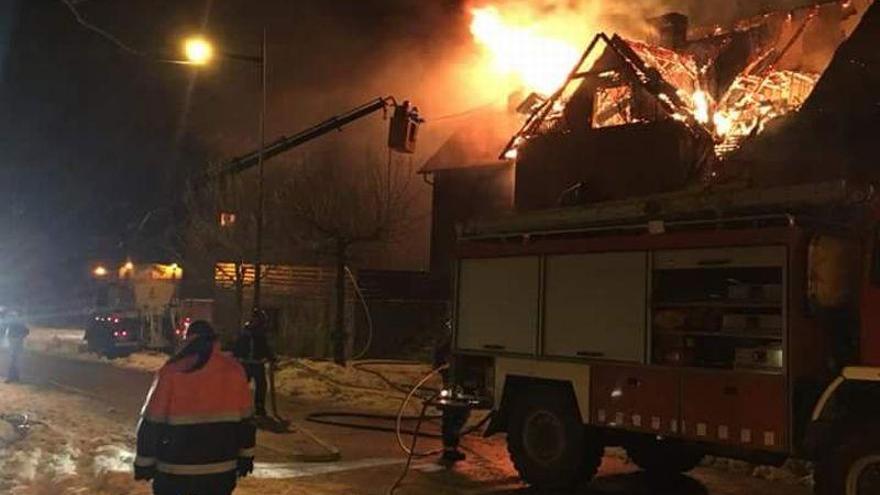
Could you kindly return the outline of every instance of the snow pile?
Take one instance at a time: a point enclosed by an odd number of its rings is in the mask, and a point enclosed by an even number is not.
[[[124,368],[155,373],[167,361],[168,355],[152,351],[144,351],[136,352],[128,356],[111,359],[85,351],[84,330],[80,329],[35,327],[31,327],[29,335],[25,342],[25,346],[30,351],[86,361],[101,362]]]
[[[133,417],[116,414],[100,402],[80,396],[37,387],[0,384],[0,413],[27,414],[32,424],[29,434],[17,441],[0,448],[0,495],[147,495],[152,493],[149,483],[134,481],[132,474],[135,441]],[[355,460],[327,464],[258,462],[254,475],[240,481],[236,494],[245,495],[285,494],[296,488],[295,493],[329,494],[334,493],[353,493],[347,485],[333,483],[321,478],[309,482],[308,478],[343,471],[398,464],[402,462],[399,457]],[[297,478],[296,484],[292,486],[291,478]]]
[[[769,481],[796,484],[808,485],[812,484],[812,477],[813,467],[811,462],[793,459],[789,459],[780,467],[756,465],[744,461],[708,456],[702,462],[703,466],[731,473],[749,476]]]
[[[104,361],[115,366],[149,372],[156,372],[166,363],[169,358],[168,354],[152,351],[140,351],[127,356],[114,359],[100,358]]]
[[[0,448],[4,447],[10,444],[18,439],[18,435],[16,429],[9,423],[5,421],[0,421]]]
[[[26,348],[36,352],[41,352],[59,355],[77,355],[81,352],[84,342],[84,330],[80,329],[34,327],[30,327],[30,333],[25,342]]]
[[[134,482],[130,474],[131,450],[134,440],[129,421],[120,422],[99,413],[95,404],[87,399],[46,389],[23,386],[0,385],[0,395],[4,399],[1,407],[4,414],[26,414],[31,422],[29,433],[17,441],[0,448],[0,493],[12,495],[63,495],[86,494],[102,495],[129,494],[149,494],[148,486]]]
[[[351,363],[344,367],[339,366],[331,362],[304,359],[282,360],[276,373],[276,385],[278,393],[308,401],[325,403],[348,410],[363,410],[379,412],[396,412],[405,396],[404,390],[408,390],[431,370],[430,366],[418,363],[378,364],[367,361]],[[440,388],[441,381],[439,377],[435,377],[425,385],[432,388]],[[414,408],[419,406],[413,402]]]

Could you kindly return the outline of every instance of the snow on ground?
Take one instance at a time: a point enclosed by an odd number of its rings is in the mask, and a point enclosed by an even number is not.
[[[394,363],[362,361],[342,367],[328,361],[305,359],[285,359],[279,363],[276,379],[277,393],[299,399],[325,403],[349,410],[363,410],[377,412],[396,412],[405,394],[402,390],[407,390],[430,371],[429,365],[416,363]],[[123,357],[111,359],[85,351],[83,337],[84,331],[80,329],[33,327],[25,345],[31,351],[87,361],[103,363],[125,368],[151,372],[157,371],[169,359],[165,353],[142,351]],[[425,385],[432,388],[440,388],[440,377],[435,377]],[[419,404],[414,401],[410,412],[416,412]],[[386,377],[387,381],[379,377],[376,372]]]
[[[282,361],[276,374],[276,385],[279,394],[308,401],[322,402],[348,411],[355,410],[390,413],[396,413],[406,393],[402,390],[408,390],[431,370],[429,365],[416,363],[386,364],[372,364],[368,361],[351,363],[343,367],[327,361],[300,359]],[[439,388],[441,384],[440,378],[436,376],[425,385],[432,388]],[[420,404],[413,400],[409,413],[417,413]],[[388,380],[386,381],[370,371],[378,372]]]
[[[10,441],[0,443],[0,495],[147,495],[152,493],[148,483],[134,481],[132,475],[135,439],[135,418],[123,415],[95,400],[53,389],[21,385],[0,384],[0,413],[3,417],[27,415],[31,426],[28,433],[22,436],[5,420],[0,419],[0,438]],[[368,459],[319,464],[286,462],[282,463],[258,462],[254,475],[239,481],[238,495],[254,495],[300,493],[328,494],[353,493],[348,489],[317,477],[333,473],[385,466],[396,466],[404,461],[397,457]]]
[[[83,338],[85,330],[70,328],[31,327],[29,335],[25,342],[26,348],[31,351],[66,357],[85,361],[100,362],[120,367],[150,372],[155,372],[167,361],[168,355],[162,353],[150,351],[139,351],[128,356],[111,359],[86,351]]]
[[[31,425],[28,434],[0,448],[0,493],[12,495],[73,495],[78,494],[115,495],[125,493],[137,495],[150,493],[146,486],[134,482],[129,474],[122,472],[122,465],[127,470],[133,458],[133,418],[113,418],[113,412],[85,398],[48,389],[17,385],[0,384],[0,394],[3,398],[0,413],[15,415],[26,414]],[[7,429],[10,423],[2,421]]]
[[[79,353],[84,340],[84,329],[60,328],[30,327],[30,332],[25,342],[26,347],[30,350],[55,354],[70,355],[75,355]]]

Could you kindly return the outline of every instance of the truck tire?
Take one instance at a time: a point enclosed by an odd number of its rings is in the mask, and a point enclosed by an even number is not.
[[[880,429],[876,426],[850,430],[849,434],[843,436],[841,443],[836,447],[831,449],[826,455],[818,460],[815,469],[815,487],[814,494],[819,495],[869,495],[880,494]]]
[[[652,475],[663,476],[672,476],[687,472],[698,466],[704,457],[704,453],[698,448],[677,442],[650,440],[646,440],[628,446],[626,450],[631,460],[642,469]]]
[[[515,406],[511,413],[507,440],[510,457],[521,478],[531,486],[546,490],[567,490],[588,482],[596,473],[603,457],[604,447],[599,440],[588,432],[577,412],[576,406],[569,395],[547,386],[527,389],[520,400],[515,401]]]

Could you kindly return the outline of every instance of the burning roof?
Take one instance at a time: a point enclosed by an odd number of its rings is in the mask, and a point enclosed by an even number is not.
[[[861,15],[873,0],[847,0],[821,3],[792,11],[775,12],[739,21],[728,27],[714,26],[688,31],[687,18],[678,14],[665,16],[655,21],[658,28],[653,40],[638,41],[600,34],[596,36],[559,89],[535,106],[524,126],[510,140],[502,156],[513,159],[519,148],[537,135],[555,132],[564,133],[670,119],[677,121],[697,135],[710,138],[715,144],[715,153],[700,165],[705,175],[715,177],[719,164],[750,139],[761,134],[773,119],[798,111],[808,99],[837,48],[855,28]],[[606,47],[601,53],[596,50],[601,44]]]
[[[880,42],[880,5],[871,5],[863,16],[857,28],[841,46],[800,111],[770,125],[765,133],[746,143],[726,161],[724,173],[735,179],[745,179],[757,185],[791,184],[841,178],[876,181],[880,178],[876,165],[876,137],[880,124],[880,54],[877,47]]]

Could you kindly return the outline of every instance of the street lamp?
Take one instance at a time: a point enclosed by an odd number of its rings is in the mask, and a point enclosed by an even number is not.
[[[187,61],[194,65],[205,65],[212,60],[214,53],[213,47],[208,41],[203,38],[198,36],[194,36],[186,39],[183,44],[183,50]]]
[[[219,51],[220,58],[256,63],[260,66],[261,80],[261,99],[259,121],[258,187],[257,219],[255,244],[256,250],[254,264],[255,269],[254,280],[253,306],[259,309],[261,301],[261,284],[263,241],[264,215],[264,172],[265,128],[267,108],[267,70],[268,62],[266,29],[264,27],[262,35],[261,55],[257,57]],[[188,63],[197,66],[207,65],[214,57],[215,50],[212,44],[201,36],[193,36],[185,40],[183,46],[185,56]]]

